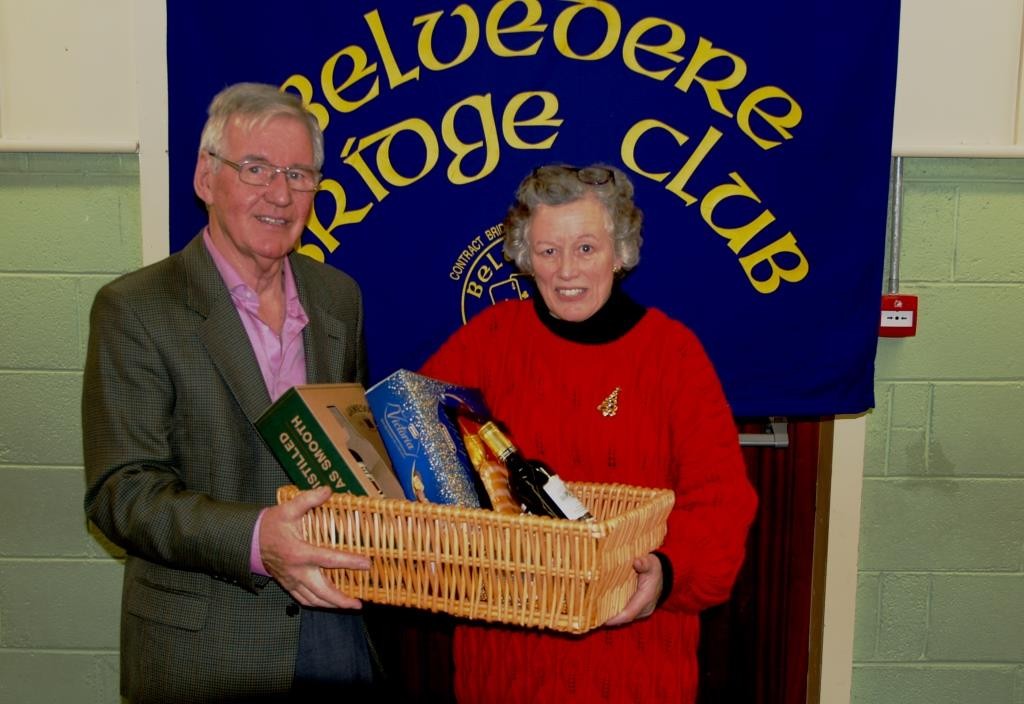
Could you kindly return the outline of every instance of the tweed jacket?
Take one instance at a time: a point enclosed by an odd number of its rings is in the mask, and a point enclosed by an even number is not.
[[[275,491],[288,479],[252,424],[271,402],[242,322],[199,235],[179,253],[109,283],[97,293],[92,309],[82,402],[87,515],[111,541],[126,551],[121,622],[121,688],[132,701],[251,701],[286,692],[292,683],[300,619],[289,595],[275,582],[250,572],[250,541],[259,510],[275,503]],[[310,321],[303,334],[308,382],[366,381],[361,294],[355,282],[341,271],[293,253],[290,258],[300,299]]]

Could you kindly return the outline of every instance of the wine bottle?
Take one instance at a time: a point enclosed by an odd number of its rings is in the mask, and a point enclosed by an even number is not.
[[[482,504],[486,502],[492,510],[501,513],[522,514],[522,507],[513,500],[505,466],[493,456],[492,452],[487,449],[478,435],[483,420],[458,394],[446,393],[441,396],[441,406],[447,416],[454,424],[460,435],[468,457],[477,475],[475,479],[480,483]]]
[[[529,513],[573,520],[591,521],[595,518],[569,489],[556,473],[539,461],[526,459],[493,421],[487,421],[480,426],[479,436],[484,443],[505,465],[508,471],[509,485],[513,495]]]

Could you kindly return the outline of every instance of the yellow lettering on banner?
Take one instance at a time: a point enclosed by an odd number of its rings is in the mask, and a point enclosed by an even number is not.
[[[640,167],[635,156],[636,146],[642,136],[651,130],[660,129],[669,133],[681,147],[688,140],[688,136],[663,122],[652,118],[640,120],[629,129],[624,136],[620,149],[620,155],[624,165],[636,173],[657,182],[661,182],[669,175],[668,171],[658,173],[647,171]]]
[[[700,202],[700,213],[705,223],[717,234],[726,239],[729,249],[738,255],[752,240],[775,220],[775,215],[765,208],[750,222],[734,227],[722,226],[715,221],[716,212],[726,200],[737,197],[761,204],[760,198],[736,171],[729,173],[731,183],[721,184],[713,188],[700,199],[684,190],[691,177],[723,135],[721,131],[709,126],[702,139],[683,165],[665,185],[665,189],[684,200],[688,206]],[[761,293],[771,293],[777,289],[781,281],[798,282],[804,278],[808,270],[807,260],[796,245],[795,237],[789,234],[752,254],[738,258],[752,285]],[[665,181],[670,172],[654,172],[641,168],[637,161],[636,149],[641,137],[654,130],[666,131],[680,147],[689,140],[688,135],[656,119],[644,119],[633,125],[624,136],[619,153],[625,166],[635,173],[660,183]],[[798,264],[790,270],[780,266],[774,257],[780,254],[790,254],[798,257]],[[767,262],[772,267],[772,275],[765,279],[756,279],[752,270],[761,262]]]
[[[318,246],[314,244],[297,244],[295,251],[320,263],[325,263],[325,255],[322,249]]]
[[[516,128],[523,127],[550,127],[559,128],[565,120],[556,117],[559,106],[559,102],[555,94],[545,91],[519,93],[510,99],[503,113],[502,122],[502,130],[505,141],[514,149],[549,149],[554,143],[558,135],[557,130],[547,138],[539,142],[528,142],[519,136]],[[517,119],[520,110],[530,98],[540,98],[542,104],[540,112],[533,117],[520,120]]]
[[[392,89],[411,80],[419,80],[419,66],[415,67],[403,74],[395,58],[377,10],[373,10],[363,16],[379,51],[389,80],[389,85]]]
[[[689,61],[682,51],[688,37],[682,25],[661,17],[643,17],[626,29],[619,11],[612,0],[567,0],[551,26],[552,40],[561,56],[578,61],[595,61],[609,57],[622,40],[621,61],[633,73],[658,81],[673,81],[674,88],[687,94],[698,83],[710,110],[735,120],[741,131],[765,151],[793,138],[791,131],[802,122],[802,107],[793,97],[777,86],[764,86],[736,92],[730,103],[738,105],[736,115],[726,103],[726,94],[742,86],[748,74],[747,62],[740,55],[715,46],[710,39],[699,36]],[[348,45],[325,60],[319,76],[325,104],[315,103],[311,82],[299,74],[290,77],[283,87],[296,89],[309,110],[325,130],[330,118],[328,107],[342,113],[350,113],[379,97],[381,90],[378,62],[382,66],[391,90],[420,78],[421,67],[436,73],[467,63],[477,52],[481,43],[481,18],[471,4],[464,2],[449,11],[439,10],[416,15],[410,24],[418,29],[416,52],[419,63],[403,71],[377,9],[363,15],[379,57],[373,61],[361,45]],[[487,13],[483,31],[489,51],[499,59],[536,56],[550,26],[542,21],[544,13],[540,0],[496,0]],[[589,10],[598,14],[605,27],[595,48],[573,48],[571,39],[572,24]],[[464,27],[461,44],[456,37],[449,48],[435,45],[442,20],[461,20]],[[505,138],[514,143],[517,139],[504,122]],[[522,47],[512,48],[508,44],[516,34]],[[519,141],[517,148],[546,148]],[[438,56],[438,50],[457,53],[451,58]],[[348,68],[347,75],[342,68],[343,59]]]
[[[375,198],[379,201],[383,200],[389,193],[387,189],[377,178],[363,158],[361,153],[362,149],[370,143],[369,137],[359,141],[355,152],[350,151],[355,143],[355,138],[349,138],[341,151],[342,162],[352,167],[361,177]]]
[[[764,138],[755,133],[750,121],[751,112],[757,114],[781,136],[786,140],[792,139],[792,134],[787,130],[798,125],[802,119],[802,108],[788,93],[775,86],[764,86],[754,90],[744,99],[737,111],[737,123],[741,130],[763,149],[767,150],[779,145],[781,141]],[[768,112],[760,107],[761,103],[773,99],[782,100],[789,104],[788,110],[783,114],[779,115]]]
[[[376,62],[370,64],[365,50],[355,45],[350,45],[331,56],[324,64],[321,70],[321,88],[328,103],[336,110],[343,113],[348,113],[354,111],[379,95],[379,78],[375,77],[371,86],[362,97],[352,100],[341,97],[341,93],[359,81],[374,74],[377,68]],[[335,85],[334,76],[338,62],[343,56],[352,61],[352,69],[346,79],[339,85]]]
[[[726,238],[730,249],[737,254],[760,232],[775,220],[775,216],[768,210],[764,210],[752,221],[739,227],[729,228],[714,223],[714,210],[727,199],[735,197],[748,199],[760,204],[761,200],[738,173],[733,172],[729,174],[733,184],[722,184],[710,190],[701,202],[700,211],[703,219],[716,233]]]
[[[425,177],[437,164],[440,158],[440,146],[437,135],[427,122],[419,118],[410,118],[359,139],[350,137],[341,151],[342,162],[354,169],[378,203],[390,194],[389,186],[405,187]],[[447,170],[448,178],[452,184],[462,185],[482,179],[494,171],[500,159],[501,144],[490,94],[469,96],[450,107],[442,117],[441,136],[452,158]],[[558,101],[553,94],[545,92],[527,92],[512,97],[502,114],[502,130],[510,147],[518,149],[541,149],[550,147],[558,136],[557,129],[564,121],[557,117]],[[356,210],[348,210],[345,190],[338,182],[327,179],[320,188],[333,197],[336,205],[335,215],[329,227],[324,227],[315,208],[309,220],[309,228],[332,253],[339,245],[332,232],[337,227],[362,221],[375,203],[369,203]],[[423,146],[425,159],[417,174],[407,175],[397,172],[391,157],[394,138],[404,132],[414,133]],[[466,141],[457,134],[456,121],[458,112],[471,109],[477,114],[483,139],[474,141]],[[523,127],[552,127],[556,132],[538,142],[526,142],[515,130]],[[467,155],[484,148],[481,168],[477,173],[467,174],[462,168]],[[518,115],[524,104],[532,98],[540,98],[541,110],[536,116],[518,120]],[[366,150],[376,145],[375,171],[367,161]],[[323,254],[314,248],[304,252],[323,262]],[[408,142],[402,142],[403,152],[409,148]]]
[[[324,179],[320,185],[320,193],[325,193],[332,197],[335,207],[334,216],[329,226],[324,227],[318,213],[317,203],[323,201],[322,197],[318,196],[307,220],[307,227],[318,240],[326,247],[327,251],[333,253],[338,247],[340,243],[332,234],[335,229],[342,226],[361,222],[373,207],[373,202],[353,211],[347,210],[347,196],[343,187],[338,181],[331,179]],[[299,252],[312,256],[322,262],[324,257],[321,251],[319,258],[313,254],[311,250],[302,251],[304,247],[316,247],[312,245],[305,245],[299,248]]]
[[[614,49],[621,33],[622,25],[621,18],[616,8],[609,3],[598,0],[572,0],[573,4],[561,12],[556,19],[553,31],[553,38],[558,51],[568,58],[579,60],[593,61],[607,57]],[[568,34],[570,24],[584,9],[595,9],[604,17],[606,29],[604,38],[599,46],[591,54],[583,55],[575,53],[569,44]]]
[[[447,173],[450,183],[457,185],[463,185],[480,179],[490,174],[498,163],[500,149],[490,94],[470,96],[449,108],[442,118],[442,137],[446,146],[453,152],[454,156],[447,169]],[[459,110],[464,107],[477,111],[483,134],[483,140],[467,143],[458,138],[455,131],[455,117]],[[481,147],[485,148],[484,164],[476,174],[471,176],[466,175],[461,169],[462,162],[466,156]]]
[[[452,11],[451,16],[462,18],[465,25],[465,36],[461,50],[451,62],[443,63],[438,59],[434,50],[432,41],[436,26],[444,12],[440,11],[418,16],[413,21],[414,26],[423,25],[418,40],[418,54],[421,62],[428,69],[434,71],[440,71],[454,67],[466,61],[474,52],[479,44],[480,34],[480,27],[478,17],[470,6],[464,4],[457,7]]]
[[[526,33],[542,33],[547,29],[547,25],[536,23],[542,15],[542,9],[538,0],[500,0],[492,8],[488,14],[485,26],[486,39],[490,49],[495,56],[508,58],[512,57],[536,55],[543,40],[541,37],[525,48],[518,50],[509,49],[502,40],[500,35]],[[526,15],[520,22],[507,27],[502,27],[501,22],[507,10],[512,6],[519,4],[526,6]]]
[[[489,283],[496,273],[505,266],[503,262],[496,260],[493,256],[489,251],[484,257],[491,265],[482,264],[477,267],[474,276],[481,284],[469,283],[467,288],[471,289],[474,285],[478,286],[481,294],[483,289],[480,285]],[[479,298],[478,294],[474,294]]]
[[[456,260],[451,269],[449,276],[453,281],[459,281],[467,265],[471,262],[473,257],[483,246],[482,240],[481,236],[477,236],[469,243]]]
[[[738,259],[751,283],[757,291],[763,294],[770,294],[777,290],[783,280],[790,283],[797,283],[805,278],[809,270],[807,259],[797,245],[796,239],[791,232],[754,253]],[[797,265],[789,269],[779,266],[776,260],[776,256],[781,254],[788,254],[797,257]],[[753,273],[754,268],[761,263],[767,263],[771,268],[771,275],[766,279],[756,279]]]
[[[714,127],[709,126],[700,142],[685,163],[666,186],[666,190],[681,198],[687,206],[692,205],[696,202],[696,198],[683,189],[700,164],[704,160],[721,137],[723,133]]]
[[[484,257],[490,262],[492,270],[496,272],[504,267],[505,265],[504,261],[500,261],[495,259],[492,252],[488,252]]]
[[[329,114],[326,108],[322,104],[318,103],[312,102],[313,90],[311,82],[304,76],[300,74],[294,74],[287,79],[279,88],[283,91],[288,88],[294,88],[297,92],[305,109],[315,117],[319,126],[321,131],[325,131],[329,123]]]
[[[624,63],[630,70],[657,80],[665,80],[675,68],[672,67],[657,71],[643,67],[638,59],[636,54],[638,49],[668,60],[675,64],[680,63],[684,57],[676,52],[683,47],[685,40],[685,32],[678,24],[659,18],[648,17],[642,19],[630,28],[623,42],[622,53]],[[642,36],[658,27],[667,27],[670,35],[666,41],[660,44],[647,44],[641,42]]]
[[[635,123],[626,133],[621,144],[620,155],[625,165],[636,173],[657,182],[663,182],[670,172],[651,172],[641,168],[636,160],[636,147],[641,137],[651,130],[658,129],[669,133],[680,147],[689,140],[689,136],[659,120],[647,118]],[[695,203],[698,198],[683,190],[693,174],[722,136],[722,132],[710,126],[694,151],[665,187],[671,193],[679,197],[689,206]]]
[[[734,114],[726,108],[721,98],[720,92],[734,88],[742,82],[747,72],[746,62],[735,54],[712,46],[711,42],[701,37],[694,55],[674,85],[684,92],[688,91],[694,81],[698,82],[704,88],[710,107],[717,112],[731,118]],[[699,75],[702,68],[716,59],[729,61],[733,65],[729,74],[719,79],[704,78]]]
[[[439,146],[436,136],[430,127],[424,120],[417,118],[410,118],[360,139],[356,151],[349,154],[348,150],[351,140],[343,152],[343,162],[351,166],[363,177],[364,181],[379,201],[384,199],[390,193],[370,170],[360,154],[367,147],[380,142],[376,155],[376,164],[381,177],[391,185],[400,187],[410,185],[425,176],[437,163],[439,156]],[[397,172],[392,163],[390,151],[395,136],[406,131],[414,133],[422,140],[425,150],[424,164],[419,172],[413,176],[405,176]]]
[[[297,246],[298,251],[321,261],[340,246],[336,229],[363,221],[375,205],[389,195],[392,188],[412,185],[434,170],[441,159],[441,143],[451,156],[445,174],[452,185],[464,185],[489,177],[500,162],[503,144],[518,150],[552,149],[563,126],[558,95],[548,91],[523,91],[512,96],[502,110],[499,135],[493,93],[469,95],[446,109],[438,126],[414,116],[360,138],[348,137],[340,158],[360,178],[373,197],[361,207],[350,209],[345,188],[338,181],[327,179],[322,184],[307,224],[317,242]],[[551,39],[560,55],[572,60],[593,62],[609,57],[621,43],[621,62],[631,73],[671,85],[685,94],[698,83],[709,109],[734,121],[741,132],[765,151],[793,138],[792,130],[802,122],[802,106],[781,87],[770,85],[728,93],[745,83],[748,63],[739,55],[716,46],[700,35],[689,59],[682,53],[688,37],[682,25],[660,17],[643,17],[626,29],[615,0],[563,0],[551,26]],[[784,282],[798,282],[807,275],[808,263],[791,232],[751,254],[744,254],[775,220],[774,214],[761,206],[761,199],[737,172],[702,195],[687,191],[696,173],[725,135],[716,127],[707,125],[700,140],[656,118],[640,119],[627,130],[620,145],[621,161],[633,172],[658,183],[689,206],[699,203],[702,218],[737,256],[752,285],[761,293],[772,293]],[[418,63],[403,70],[394,50],[409,59],[413,47],[391,43],[378,9],[363,14],[378,55],[373,58],[361,45],[348,45],[325,60],[319,77],[324,103],[316,102],[313,83],[300,73],[289,76],[280,89],[295,91],[324,131],[331,120],[330,110],[348,114],[378,98],[384,73],[391,90],[420,79],[420,71],[441,72],[467,63],[481,45],[481,16],[467,1],[452,8],[415,15],[410,24],[419,28],[415,50]],[[541,0],[493,0],[482,29],[490,52],[499,59],[536,56],[548,31]],[[473,281],[466,281],[465,295],[479,299],[503,264],[492,260],[476,269]],[[640,139],[666,133],[680,149],[641,148]],[[729,228],[717,221],[734,223],[737,217],[722,217],[737,202],[741,211],[758,213],[747,222]],[[579,31],[581,22],[597,29],[596,46]],[[460,280],[468,263],[459,259],[452,268],[452,279]],[[654,162],[639,166],[640,154]],[[420,143],[424,152],[421,163],[416,160]],[[455,37],[439,45],[439,35]],[[766,278],[756,278],[756,272],[771,271]],[[331,199],[335,210],[328,220]],[[785,268],[794,256],[797,265]],[[578,34],[570,35],[575,21]],[[539,105],[526,107],[537,98]]]

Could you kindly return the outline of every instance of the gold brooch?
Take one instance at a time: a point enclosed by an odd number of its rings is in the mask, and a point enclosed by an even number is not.
[[[596,407],[604,417],[611,417],[616,415],[618,408],[618,400],[621,387],[617,387]]]

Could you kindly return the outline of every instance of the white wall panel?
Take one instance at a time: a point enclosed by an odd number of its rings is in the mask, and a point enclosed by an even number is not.
[[[135,66],[136,39],[133,0],[0,0],[0,139],[6,145],[69,150],[134,150],[139,131]]]
[[[902,0],[900,41],[894,133],[894,153],[906,155],[969,154],[972,149],[980,155],[997,155],[1002,149],[1007,155],[1024,156],[1024,152],[1017,154],[1021,140],[1019,118],[1021,91],[1021,37],[1024,0]]]

